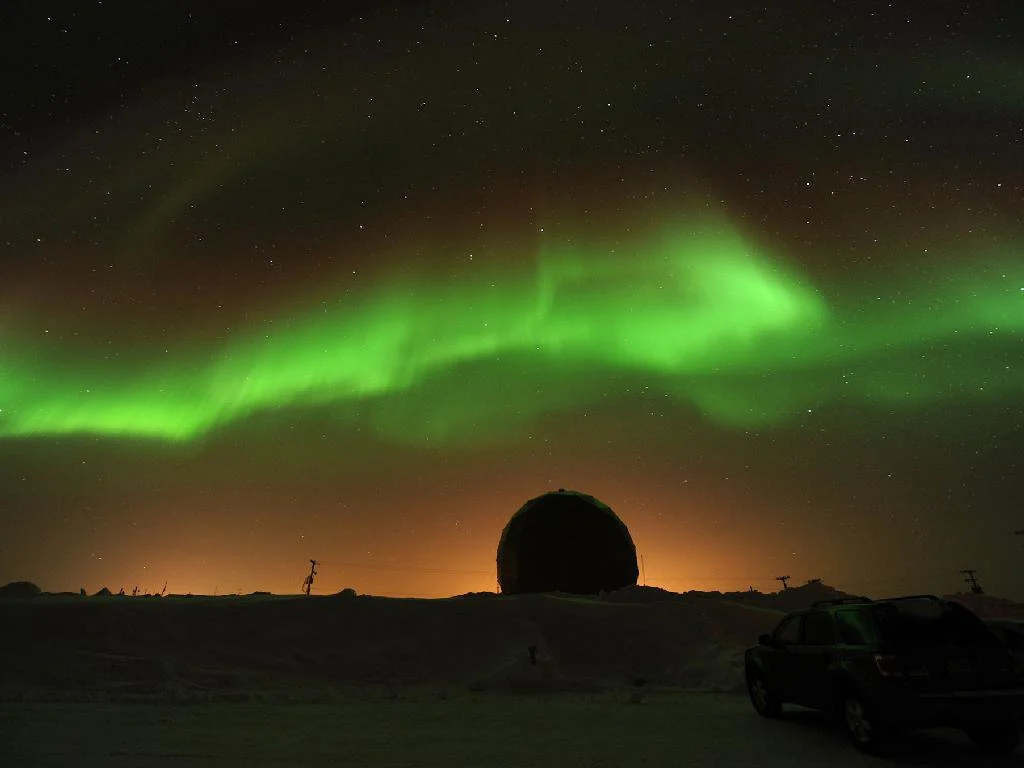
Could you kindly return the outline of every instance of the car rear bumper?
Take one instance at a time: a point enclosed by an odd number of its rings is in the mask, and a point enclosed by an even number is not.
[[[893,697],[886,700],[880,708],[886,720],[898,724],[929,726],[934,725],[968,725],[972,723],[989,722],[995,719],[1009,719],[1024,711],[1024,689],[978,690],[926,693]]]

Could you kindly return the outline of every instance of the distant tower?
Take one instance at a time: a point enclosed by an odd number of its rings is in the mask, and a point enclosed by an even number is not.
[[[783,586],[783,590],[788,589],[788,581],[791,577],[788,575],[784,576],[776,577],[775,580],[780,581]]]
[[[976,577],[977,569],[962,569],[960,573],[965,574],[964,581],[969,585],[972,593],[977,594],[984,594],[984,590],[978,582]]]
[[[316,573],[316,568],[319,563],[315,559],[310,559],[311,567],[310,573],[305,578],[303,584],[303,589],[306,596],[309,596]]]

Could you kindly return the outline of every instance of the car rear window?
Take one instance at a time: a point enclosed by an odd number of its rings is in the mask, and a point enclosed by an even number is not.
[[[979,646],[989,646],[997,644],[998,640],[975,615],[959,605],[931,600],[908,600],[871,606],[884,643],[896,647]]]
[[[859,646],[870,645],[876,642],[876,631],[869,611],[865,609],[847,609],[845,610],[837,611],[835,615],[838,632],[842,643]]]

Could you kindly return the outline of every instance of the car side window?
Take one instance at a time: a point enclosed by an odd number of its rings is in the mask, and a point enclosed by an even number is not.
[[[803,624],[802,641],[803,645],[832,645],[835,641],[835,637],[831,618],[827,612],[820,611],[807,614]]]
[[[773,634],[773,642],[778,645],[794,645],[799,643],[800,633],[800,629],[803,617],[802,615],[794,615],[786,618],[777,626]]]
[[[851,645],[869,645],[874,636],[873,626],[868,612],[861,610],[836,611],[836,623],[839,635],[843,643]]]
[[[1003,627],[1003,637],[1008,648],[1012,651],[1019,652],[1024,650],[1024,630],[1016,628]]]

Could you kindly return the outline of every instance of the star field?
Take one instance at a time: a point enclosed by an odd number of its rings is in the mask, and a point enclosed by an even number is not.
[[[169,584],[169,591],[297,591],[309,557],[323,561],[320,589],[431,596],[494,588],[494,552],[503,524],[523,501],[559,486],[601,498],[626,522],[645,561],[647,582],[673,589],[773,589],[781,573],[872,593],[956,591],[968,566],[993,593],[1022,599],[1020,516],[1024,367],[1024,59],[1014,33],[1024,20],[1009,4],[983,8],[930,3],[649,5],[542,3],[305,4],[296,6],[93,3],[18,4],[2,25],[6,101],[0,114],[0,581],[30,578],[49,590]]]

